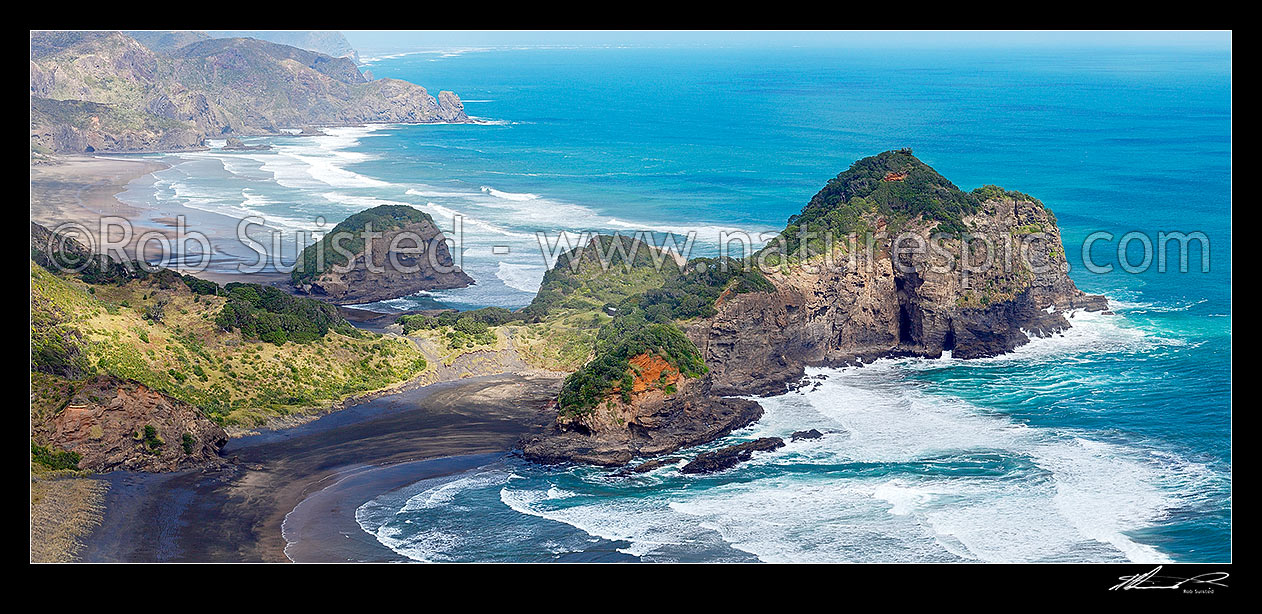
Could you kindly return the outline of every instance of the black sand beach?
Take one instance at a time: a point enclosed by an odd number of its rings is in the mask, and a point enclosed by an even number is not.
[[[365,401],[293,429],[270,431],[230,441],[223,454],[234,461],[223,468],[167,474],[112,473],[102,477],[111,483],[102,524],[86,539],[80,559],[87,562],[287,562],[282,525],[293,544],[289,553],[296,561],[396,561],[400,558],[360,531],[352,516],[357,507],[371,498],[422,479],[454,473],[485,464],[509,451],[520,435],[544,425],[543,408],[560,383],[558,378],[504,374],[440,383]]]

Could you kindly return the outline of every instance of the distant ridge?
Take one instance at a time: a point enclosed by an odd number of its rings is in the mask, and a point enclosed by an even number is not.
[[[170,53],[191,43],[210,39],[233,38],[251,38],[317,52],[333,57],[347,57],[359,64],[358,53],[340,32],[332,31],[226,30],[194,31],[195,30],[168,31],[136,30],[123,32],[157,53]]]
[[[392,79],[367,80],[356,66],[353,49],[341,57],[253,38],[211,38],[208,34],[188,31],[140,33],[148,44],[121,32],[47,32],[32,32],[30,61],[31,145],[33,154],[159,151],[201,148],[209,136],[278,134],[285,128],[376,123],[457,123],[470,121],[457,95],[441,91],[436,98],[419,85]]]

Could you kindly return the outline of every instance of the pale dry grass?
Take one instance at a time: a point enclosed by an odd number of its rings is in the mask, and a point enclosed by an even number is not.
[[[82,538],[101,523],[104,498],[109,485],[101,480],[82,478],[44,479],[33,478],[31,483],[30,560],[35,563],[73,562],[82,547]]]

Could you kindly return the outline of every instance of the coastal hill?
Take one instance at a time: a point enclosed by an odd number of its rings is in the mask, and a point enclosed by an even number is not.
[[[715,391],[721,394],[755,394],[782,391],[784,382],[801,378],[804,365],[844,365],[896,354],[936,358],[948,351],[956,358],[976,358],[1000,355],[1028,342],[1031,336],[1045,337],[1071,327],[1066,315],[1074,309],[1107,310],[1105,297],[1083,294],[1067,276],[1068,264],[1054,214],[1041,201],[1023,193],[988,185],[965,193],[905,149],[863,159],[831,181],[788,223],[780,242],[768,245],[769,262],[783,256],[786,266],[769,274],[775,293],[738,296],[720,304],[714,317],[689,325],[688,332],[712,366]],[[831,252],[838,266],[805,267],[800,264],[820,264],[826,251],[817,238],[804,245],[797,239],[803,230],[816,233],[832,232],[836,239]],[[930,242],[929,249],[896,255],[892,239],[905,232]],[[934,252],[932,239],[941,232],[940,253]],[[870,257],[864,246],[868,236],[875,240]],[[860,238],[852,245],[844,238],[852,232]],[[992,249],[990,264],[985,266],[987,245]],[[911,240],[898,247],[915,246]]]
[[[87,249],[70,238],[64,242],[44,228],[32,223],[31,296],[31,393],[33,445],[43,446],[53,454],[77,454],[77,469],[107,470],[116,466],[159,471],[214,460],[201,444],[223,442],[214,429],[244,430],[277,420],[288,420],[312,410],[325,410],[353,396],[402,385],[431,367],[414,342],[352,328],[335,306],[268,286],[246,283],[219,284],[167,270],[147,272],[133,263],[82,264]],[[144,435],[145,425],[153,426],[165,446]],[[184,431],[197,438],[182,455]]]
[[[191,43],[216,38],[251,38],[312,51],[336,58],[347,57],[358,64],[359,60],[357,52],[339,31],[211,31],[125,31],[125,33],[156,52],[169,53]]]
[[[32,150],[38,153],[85,153],[191,149],[205,146],[205,139],[229,136],[279,134],[286,128],[373,123],[471,122],[456,94],[444,91],[435,98],[419,85],[392,79],[367,80],[350,57],[335,57],[299,48],[250,38],[198,39],[160,53],[121,32],[32,32],[30,74]]]
[[[413,295],[420,291],[466,287],[475,281],[454,265],[446,241],[428,214],[406,205],[382,205],[354,214],[337,225],[319,241],[305,248],[302,254],[302,265],[291,273],[291,282],[301,292],[317,296],[335,304],[361,304]],[[369,243],[360,235],[367,230],[380,234]]]
[[[633,457],[660,455],[726,434],[759,418],[762,410],[727,404],[748,402],[728,395],[776,394],[803,377],[805,366],[839,366],[891,356],[937,357],[950,350],[957,359],[993,356],[1071,326],[1066,316],[1074,309],[1107,310],[1105,297],[1083,294],[1068,277],[1064,251],[1054,214],[1034,197],[989,185],[966,193],[904,149],[861,159],[826,185],[768,246],[745,262],[694,259],[656,287],[627,294],[596,334],[592,359],[565,380],[556,405],[558,415],[548,432],[522,440],[524,457],[541,462],[575,461],[609,465],[623,465]],[[941,254],[927,249],[914,254],[895,249],[894,238],[904,233],[934,239],[943,252],[956,254],[955,266],[942,266]],[[983,262],[980,237],[1000,251],[1011,245],[1015,257],[965,271],[963,262]],[[604,274],[617,279],[620,269],[612,268]]]

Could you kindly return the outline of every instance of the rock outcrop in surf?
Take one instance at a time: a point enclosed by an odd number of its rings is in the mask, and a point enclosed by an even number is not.
[[[302,252],[302,265],[291,273],[291,282],[297,290],[336,304],[361,304],[413,295],[420,291],[466,287],[475,281],[454,264],[444,236],[428,214],[406,205],[382,205],[353,215],[337,225],[317,243],[309,246]]]

